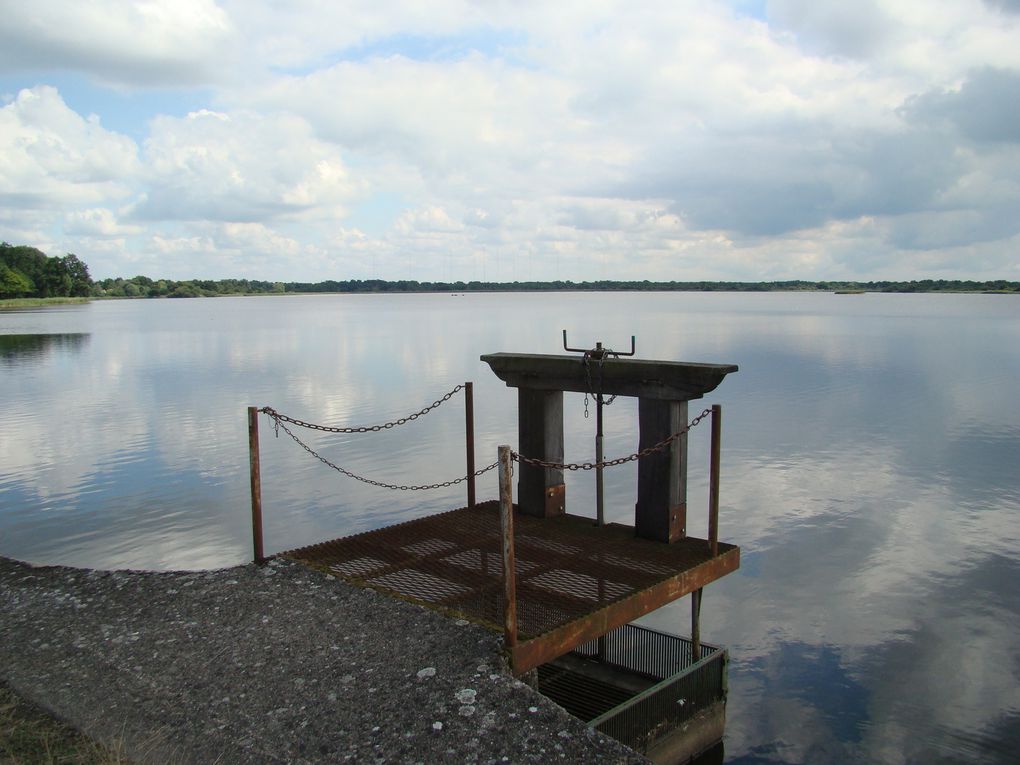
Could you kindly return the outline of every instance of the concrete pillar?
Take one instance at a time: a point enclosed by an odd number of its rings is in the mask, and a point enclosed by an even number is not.
[[[687,451],[687,434],[685,433],[668,448],[640,459],[638,470],[638,496],[635,511],[635,532],[638,537],[664,542],[672,542],[686,537]],[[685,427],[688,417],[688,405],[686,401],[662,400],[639,398],[639,450],[652,446]]]
[[[518,432],[519,454],[562,464],[564,456],[563,405],[563,392],[519,388]],[[562,470],[532,466],[522,462],[519,466],[518,505],[522,513],[538,517],[548,517],[565,513],[565,490]]]

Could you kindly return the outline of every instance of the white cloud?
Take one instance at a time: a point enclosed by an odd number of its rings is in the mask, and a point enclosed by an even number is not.
[[[143,229],[137,226],[125,226],[119,222],[114,212],[106,208],[89,208],[71,211],[65,216],[64,231],[70,234],[97,237],[120,237],[142,233]]]
[[[908,99],[902,110],[910,120],[956,131],[966,139],[980,143],[991,142],[1020,143],[1020,71],[986,67],[968,72],[963,82],[957,87],[946,89],[933,89]]]
[[[413,38],[417,41],[454,36],[513,18],[513,8],[501,3],[480,4],[459,0],[421,4],[411,4],[397,0],[355,0],[351,2],[335,3],[318,0],[298,0],[286,3],[254,3],[243,0],[226,0],[224,6],[257,58],[274,68],[319,66],[337,54],[396,37]]]
[[[315,139],[309,126],[299,117],[238,112],[228,114],[204,110],[188,114],[185,118],[157,117],[153,122],[143,155],[147,166],[146,194],[131,213],[139,221],[202,220],[240,222],[262,222],[306,216],[343,215],[343,204],[354,196],[358,183],[350,178],[337,147]]]
[[[839,3],[775,0],[758,19],[721,4],[661,2],[635,9],[620,3],[435,3],[424,9],[398,2],[209,3],[195,0],[186,6],[45,3],[12,11],[10,33],[31,56],[0,55],[0,65],[14,72],[14,58],[43,72],[84,74],[95,82],[131,84],[138,96],[96,102],[105,125],[123,104],[144,110],[142,149],[67,106],[53,87],[26,91],[50,107],[42,110],[20,95],[4,108],[0,186],[9,204],[39,218],[30,226],[0,215],[1,236],[37,231],[66,250],[106,238],[103,251],[124,240],[120,262],[101,254],[92,271],[102,275],[126,258],[147,259],[159,270],[157,241],[201,241],[225,250],[202,267],[279,269],[274,278],[588,278],[851,278],[959,275],[977,267],[989,279],[1011,269],[1020,145],[1015,131],[1020,21],[1004,4],[964,0],[939,5],[873,0],[849,13]],[[159,102],[147,83],[211,88],[187,91],[190,115]],[[226,232],[231,224],[261,231],[246,256]],[[80,111],[101,90],[78,92],[71,81],[64,97]],[[41,24],[62,11],[74,24]]]
[[[771,0],[768,5],[769,17],[794,31],[805,48],[824,54],[830,53],[852,57],[868,57],[894,41],[895,30],[890,17],[876,0],[862,0],[851,5],[833,0]]]
[[[4,24],[0,28],[0,72],[64,68],[83,71],[109,83],[142,86],[188,85],[207,82],[217,77],[218,65],[232,46],[231,20],[213,0],[176,0],[171,3],[155,1],[107,0],[103,2],[62,2],[58,0],[35,0],[31,3],[4,3]]]
[[[56,209],[69,204],[89,204],[126,195],[132,178],[139,170],[135,145],[130,139],[103,129],[97,117],[85,119],[68,107],[53,87],[40,86],[19,91],[15,99],[0,109],[0,196],[6,206]]]
[[[547,74],[523,70],[478,57],[452,62],[421,62],[398,56],[359,63],[343,63],[304,77],[283,78],[266,88],[260,87],[246,95],[246,103],[260,109],[280,109],[304,115],[322,138],[369,156],[378,155],[408,163],[435,181],[451,176],[453,182],[485,183],[494,174],[517,168],[522,175],[557,157],[545,153],[565,143],[564,128],[571,129],[571,118],[566,104],[571,92]]]
[[[401,215],[395,226],[396,231],[403,234],[416,233],[438,233],[442,234],[464,231],[464,225],[450,218],[446,211],[439,207],[429,207],[421,210],[410,210]]]

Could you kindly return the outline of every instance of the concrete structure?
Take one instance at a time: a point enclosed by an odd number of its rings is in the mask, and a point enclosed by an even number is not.
[[[563,393],[567,391],[603,396],[631,396],[639,398],[639,450],[651,447],[681,430],[688,422],[688,403],[715,389],[727,374],[737,371],[737,365],[704,364],[608,357],[597,358],[559,355],[496,353],[480,357],[503,382],[519,390],[518,439],[520,454],[554,463],[563,463]],[[666,449],[640,459],[634,525],[638,537],[671,543],[686,536],[687,437],[683,434]],[[520,464],[517,504],[523,514],[544,517],[560,514],[567,509],[562,469]]]
[[[627,666],[604,655],[605,636],[623,629],[628,621],[688,594],[692,595],[691,636],[687,668],[647,688],[591,723],[605,725],[619,716],[630,720],[618,736],[660,763],[684,763],[721,739],[725,718],[725,659],[710,665],[701,659],[700,612],[703,586],[739,567],[739,549],[718,542],[718,512],[721,409],[716,405],[696,419],[712,414],[712,431],[708,541],[687,538],[687,445],[690,413],[688,403],[715,389],[738,366],[621,358],[599,345],[580,356],[496,353],[480,357],[502,381],[518,390],[518,498],[515,506],[510,499],[508,447],[501,447],[501,460],[506,461],[501,499],[506,603],[505,641],[515,672],[536,666],[538,655],[555,662],[543,666],[539,677],[568,677],[563,705],[571,708],[570,692],[583,694],[582,708],[601,690],[609,697],[646,675],[632,675]],[[515,600],[528,608],[514,579],[530,575],[519,572],[514,547],[514,515],[556,523],[561,515],[569,518],[564,478],[563,392],[579,392],[594,397],[597,409],[596,465],[597,477],[597,525],[603,527],[602,408],[608,395],[638,397],[638,481],[632,538],[703,553],[706,560],[693,558],[670,568],[669,577],[659,585],[636,589],[610,603],[601,594],[623,577],[603,561],[624,557],[599,552],[595,577],[600,595],[591,612],[556,630],[519,642]],[[676,717],[674,694],[691,692],[682,684],[718,688],[691,717]],[[628,544],[618,523],[604,530],[621,552]],[[581,645],[594,640],[599,649],[582,661],[576,658]],[[652,549],[627,552],[652,557]]]

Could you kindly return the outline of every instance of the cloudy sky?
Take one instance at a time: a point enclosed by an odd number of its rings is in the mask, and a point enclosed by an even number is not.
[[[0,239],[57,254],[76,252],[98,277],[144,275],[173,278],[513,280],[544,279],[1020,279],[1020,0],[734,0],[730,2],[490,1],[308,0],[0,0]]]

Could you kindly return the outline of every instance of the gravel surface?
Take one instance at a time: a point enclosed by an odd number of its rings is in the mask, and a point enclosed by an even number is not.
[[[99,740],[123,739],[129,755],[141,762],[207,763],[647,763],[643,757],[598,733],[510,675],[501,654],[499,637],[484,629],[369,590],[360,589],[296,563],[276,559],[266,567],[247,566],[207,572],[113,572],[27,565],[0,557],[0,675],[14,690]]]

